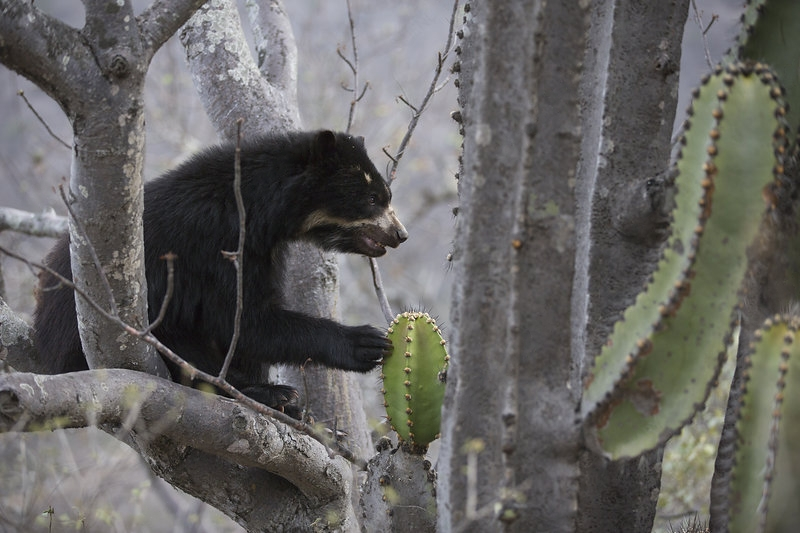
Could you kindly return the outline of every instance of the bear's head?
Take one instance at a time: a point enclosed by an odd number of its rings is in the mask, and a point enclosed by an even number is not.
[[[396,215],[390,203],[392,196],[389,185],[368,157],[362,138],[329,131],[319,131],[314,137],[309,166],[307,172],[310,187],[305,187],[307,201],[312,208],[306,217],[300,232],[300,238],[310,241],[326,250],[377,257],[386,253],[386,246],[396,247],[407,239],[408,233]]]

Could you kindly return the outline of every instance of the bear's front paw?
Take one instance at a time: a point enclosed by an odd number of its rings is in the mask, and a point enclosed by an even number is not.
[[[299,396],[297,390],[290,386],[286,385],[279,385],[264,383],[241,388],[241,392],[247,396],[259,402],[272,408],[285,412],[295,418],[299,418],[293,415],[293,410],[290,404],[296,400]]]
[[[352,344],[353,349],[352,366],[348,369],[362,372],[366,372],[372,369],[379,364],[382,358],[390,353],[392,349],[392,343],[387,337],[384,331],[369,325],[364,325],[348,328],[347,335]]]

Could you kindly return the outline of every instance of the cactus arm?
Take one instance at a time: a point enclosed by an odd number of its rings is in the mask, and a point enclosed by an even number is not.
[[[693,122],[686,134],[686,143],[678,167],[676,204],[673,216],[673,234],[645,295],[658,288],[658,298],[641,296],[625,314],[622,326],[616,328],[598,360],[586,391],[583,413],[589,412],[588,445],[604,450],[611,458],[636,456],[663,443],[683,426],[704,403],[724,359],[742,281],[747,268],[747,250],[758,234],[764,211],[762,189],[772,182],[777,151],[784,151],[786,129],[779,118],[784,108],[774,99],[781,95],[772,75],[765,70],[732,65],[710,77],[695,97]],[[697,110],[709,110],[719,95],[719,107],[710,112],[717,124],[708,130],[698,127],[702,121]],[[634,334],[624,333],[627,321],[642,323]],[[705,150],[710,157],[698,156],[700,150]],[[617,379],[611,393],[607,385]]]
[[[766,508],[759,510],[761,499],[768,494],[769,484],[765,482],[765,473],[772,474],[772,465],[765,472],[767,457],[771,456],[773,418],[771,414],[775,405],[775,395],[781,357],[788,331],[786,323],[773,324],[769,322],[755,333],[756,342],[751,345],[751,353],[746,357],[742,383],[743,391],[737,426],[737,439],[733,475],[729,492],[729,530],[733,533],[763,531]]]
[[[632,368],[635,360],[646,346],[649,338],[660,325],[663,318],[660,311],[674,304],[682,293],[675,290],[675,285],[684,280],[694,257],[697,240],[695,230],[701,222],[703,214],[701,203],[706,193],[701,184],[705,175],[703,168],[710,139],[704,132],[710,131],[714,123],[712,111],[716,104],[715,94],[722,85],[721,73],[706,79],[701,87],[695,91],[695,99],[690,110],[691,118],[684,123],[684,130],[694,139],[702,135],[700,142],[687,143],[682,149],[677,165],[678,175],[676,182],[675,206],[671,215],[672,233],[663,252],[662,257],[644,292],[640,293],[633,305],[626,309],[621,320],[616,323],[611,336],[594,363],[587,380],[587,386],[582,399],[582,412],[585,417],[597,408],[600,403],[609,400],[611,392]]]
[[[778,444],[775,459],[775,468],[771,486],[771,493],[765,530],[771,532],[795,531],[800,520],[800,456],[798,449],[798,439],[800,439],[800,339],[795,338],[791,348],[791,355],[781,368],[781,373],[785,372],[778,384],[778,392],[776,396],[780,401],[780,410]]]
[[[729,495],[730,503],[728,529],[731,533],[750,533],[764,531],[789,531],[795,529],[798,512],[797,505],[798,482],[793,467],[791,432],[797,421],[797,410],[800,405],[800,342],[795,338],[800,319],[777,316],[767,320],[762,328],[755,333],[755,340],[744,362],[743,385],[737,430],[735,461]]]
[[[410,443],[424,452],[430,442],[438,437],[441,417],[441,408],[445,389],[444,378],[449,359],[441,333],[434,320],[427,313],[405,312],[395,317],[387,334],[393,345],[393,352],[384,358],[382,372],[384,403],[388,420],[401,439]]]
[[[741,19],[742,29],[732,50],[733,59],[759,61],[767,64],[775,71],[786,91],[786,100],[788,104],[787,122],[795,127],[800,121],[800,47],[795,43],[800,33],[800,3],[796,0],[749,0]]]

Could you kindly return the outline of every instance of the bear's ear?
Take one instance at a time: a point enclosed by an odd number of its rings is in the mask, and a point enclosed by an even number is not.
[[[366,146],[365,145],[365,138],[362,136],[358,136],[354,138],[356,139],[358,145],[362,147]]]
[[[336,145],[336,136],[331,130],[322,130],[317,133],[314,142],[313,152],[316,157],[321,158],[327,157],[334,152]]]

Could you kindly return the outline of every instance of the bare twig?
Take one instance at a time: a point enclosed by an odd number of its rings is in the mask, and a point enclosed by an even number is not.
[[[55,134],[43,118],[39,114],[35,109],[27,98],[22,90],[18,90],[18,94],[23,100],[27,106],[45,128],[48,133],[57,141],[69,150],[71,149],[71,145],[67,143]]]
[[[392,160],[391,168],[387,174],[390,185],[395,179],[399,163],[411,138],[421,116],[433,95],[445,85],[437,86],[438,81],[443,70],[446,58],[452,46],[456,16],[458,12],[459,0],[455,0],[450,20],[447,40],[443,52],[439,52],[437,58],[437,64],[434,75],[428,90],[419,107],[414,106],[401,94],[398,99],[412,109],[413,115],[395,156],[390,155],[385,146],[382,151]],[[380,306],[385,319],[390,324],[394,317],[383,286],[379,268],[375,258],[368,258],[373,277],[373,283]]]
[[[351,71],[353,76],[353,98],[351,101],[347,125],[345,132],[349,133],[353,122],[358,102],[362,99],[369,85],[368,83],[365,84],[360,94],[358,94],[358,52],[356,35],[350,0],[346,0],[350,28],[351,42],[353,53],[353,60],[352,62],[342,53],[341,48],[337,48],[337,53],[342,60],[347,64]],[[369,258],[369,263],[372,271],[374,283],[379,304],[387,322],[391,322],[393,315],[389,303],[382,285],[379,268],[375,258]]]
[[[225,379],[234,355],[240,335],[241,323],[241,318],[243,310],[243,252],[246,233],[246,214],[241,189],[241,141],[242,137],[241,128],[244,118],[239,118],[236,123],[237,131],[234,164],[234,193],[238,212],[239,222],[238,249],[235,253],[225,252],[226,257],[232,260],[236,271],[236,305],[234,321],[234,329],[229,347],[222,367],[219,374],[219,379]]]
[[[406,104],[409,108],[411,108],[414,113],[417,114],[419,113],[419,110],[412,104],[402,95],[398,95],[397,99],[402,102]]]
[[[63,184],[60,184],[59,189],[60,195],[68,211],[70,217],[74,224],[79,235],[85,242],[87,246],[94,265],[99,275],[100,279],[109,301],[109,308],[114,315],[118,315],[118,311],[113,293],[104,269],[83,225],[76,215],[69,200],[67,199]]]
[[[337,54],[347,65],[353,74],[357,73],[355,65],[344,55],[341,47],[337,47]],[[355,92],[355,90],[348,88],[343,81],[342,86],[345,90],[351,92]]]
[[[707,37],[707,33],[719,17],[717,14],[713,14],[710,22],[705,27],[700,13],[697,7],[695,0],[691,0],[691,4],[695,19],[701,31],[701,38],[703,43],[706,60],[709,68],[713,70],[713,66]]]
[[[449,25],[448,36],[443,52],[439,52],[434,75],[428,90],[419,106],[412,106],[404,97],[400,96],[399,99],[414,110],[414,113],[403,138],[394,157],[392,166],[388,176],[390,183],[396,178],[397,168],[407,146],[411,138],[421,116],[433,95],[442,88],[436,86],[443,70],[446,59],[452,47],[453,41],[455,22],[458,12],[459,0],[455,0],[454,3]]]
[[[383,287],[381,275],[375,258],[369,258],[369,263],[372,271],[373,283],[380,306],[385,319],[389,324],[393,320],[394,316]]]
[[[177,256],[171,252],[159,257],[167,262],[167,284],[164,297],[157,316],[155,320],[150,323],[143,331],[144,334],[149,334],[160,325],[166,315],[166,311],[171,300],[174,290],[174,262]]]
[[[384,146],[382,149],[383,153],[394,163],[397,163],[397,161],[394,156],[390,154],[388,150],[388,146]]]
[[[337,53],[342,60],[347,64],[351,71],[353,78],[353,85],[352,89],[345,89],[353,92],[353,97],[351,101],[347,124],[345,132],[349,133],[354,121],[357,105],[364,96],[369,86],[368,82],[364,84],[363,88],[359,91],[358,64],[358,52],[354,21],[350,4],[350,0],[346,0],[349,24],[353,57],[352,62],[344,55],[340,47],[337,48]]]

